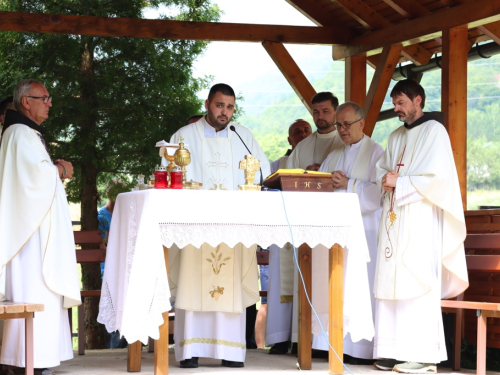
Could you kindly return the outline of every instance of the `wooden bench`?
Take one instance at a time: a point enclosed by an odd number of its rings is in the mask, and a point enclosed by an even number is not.
[[[488,301],[464,300],[462,295],[457,300],[441,300],[442,311],[456,313],[455,334],[453,370],[460,370],[460,356],[461,346],[463,310],[475,310],[477,318],[477,375],[484,375],[486,372],[487,322],[487,317],[496,318],[500,318],[500,303],[493,303]],[[500,233],[477,233],[473,234],[468,234],[464,244],[466,256],[467,267],[469,274],[476,272],[487,273],[500,273],[500,255],[484,254],[477,255],[473,252],[478,251],[500,250]],[[471,299],[477,299],[482,298],[479,296]]]
[[[42,304],[27,303],[7,301],[0,302],[0,320],[15,319],[25,319],[25,370],[26,375],[34,375],[34,358],[33,335],[33,323],[34,313],[44,311],[44,305]]]
[[[97,230],[88,230],[84,231],[74,231],[75,245],[80,246],[85,246],[85,249],[76,249],[76,255],[77,263],[101,263],[105,261],[105,252],[100,247],[103,241],[101,231]],[[84,309],[85,303],[85,298],[90,297],[100,297],[101,293],[101,290],[82,290],[81,293],[82,304],[78,308],[78,355],[85,355],[85,313]],[[69,311],[71,320],[71,308]],[[93,248],[86,248],[90,246]]]

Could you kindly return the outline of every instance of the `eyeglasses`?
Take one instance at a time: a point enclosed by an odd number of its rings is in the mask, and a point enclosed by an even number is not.
[[[28,96],[28,95],[25,97],[36,99],[42,99],[44,104],[48,104],[47,103],[52,101],[52,96]]]
[[[350,122],[338,123],[333,124],[339,129],[342,127],[347,130],[349,129],[351,125],[362,120],[362,118],[358,119],[349,123]]]

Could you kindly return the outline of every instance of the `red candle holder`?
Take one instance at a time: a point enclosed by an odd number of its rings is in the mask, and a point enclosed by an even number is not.
[[[159,167],[154,173],[155,177],[155,181],[154,186],[155,189],[167,189],[168,185],[167,176],[167,172],[165,168],[166,167]]]
[[[178,167],[174,168],[170,173],[170,182],[171,180],[170,188],[173,189],[183,189],[183,181],[182,183],[183,178],[183,174],[182,170]]]

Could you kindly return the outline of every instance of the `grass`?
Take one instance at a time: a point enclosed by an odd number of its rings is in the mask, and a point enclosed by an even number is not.
[[[477,190],[473,191],[469,191],[467,194],[467,210],[475,210],[479,209],[479,206],[500,206],[500,190]]]

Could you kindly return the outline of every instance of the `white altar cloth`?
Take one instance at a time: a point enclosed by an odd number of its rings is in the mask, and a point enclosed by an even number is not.
[[[231,247],[240,242],[247,247],[256,243],[264,248],[274,244],[282,246],[291,241],[287,221],[287,215],[292,229],[295,246],[306,243],[311,247],[321,244],[330,247],[336,243],[348,248],[349,256],[344,258],[344,335],[350,333],[353,340],[365,339],[371,340],[374,335],[366,267],[369,257],[357,194],[286,192],[260,192],[189,190],[150,190],[118,194],[113,214],[108,244],[98,320],[110,332],[117,330],[131,343],[139,340],[146,345],[148,338],[159,339],[159,327],[163,322],[162,313],[170,310],[170,294],[162,245],[168,247],[175,243],[181,248],[188,244],[198,247],[204,242],[214,246],[224,242]],[[317,311],[321,316],[328,311]],[[283,200],[286,207],[286,216],[283,206]]]

